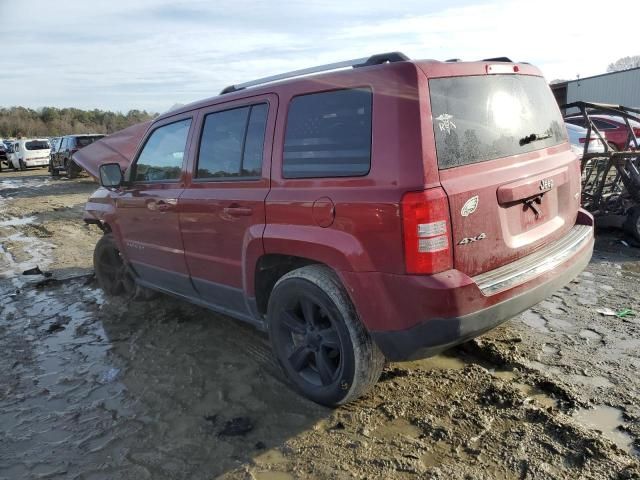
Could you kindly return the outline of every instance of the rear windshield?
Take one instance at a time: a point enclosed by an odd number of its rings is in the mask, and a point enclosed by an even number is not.
[[[34,141],[29,141],[25,142],[25,146],[26,150],[41,150],[50,149],[50,146],[48,142],[44,141],[36,140],[32,140]]]
[[[550,89],[542,77],[518,75],[486,75],[480,76],[437,78],[429,81],[432,114],[439,168],[444,169],[520,154],[556,145],[566,140],[566,131],[558,106]]]
[[[76,145],[80,148],[84,147],[90,144],[99,139],[105,137],[102,135],[100,136],[90,136],[76,137]]]

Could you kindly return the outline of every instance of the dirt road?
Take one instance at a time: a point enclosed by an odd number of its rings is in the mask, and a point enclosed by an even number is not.
[[[289,479],[293,478],[576,479],[640,479],[640,250],[624,246],[614,233],[600,235],[592,264],[577,280],[540,305],[477,340],[431,360],[389,365],[376,389],[357,402],[335,410],[321,408],[290,391],[273,362],[266,339],[252,329],[227,318],[165,296],[146,304],[107,301],[91,277],[91,252],[100,232],[81,223],[82,205],[95,186],[90,179],[52,180],[41,170],[0,175],[0,479],[62,478],[67,479]],[[42,275],[24,276],[23,271],[37,266],[54,274],[48,280]],[[604,315],[630,308],[636,315]]]

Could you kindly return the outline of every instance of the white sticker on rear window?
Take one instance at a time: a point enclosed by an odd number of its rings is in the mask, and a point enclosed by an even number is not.
[[[441,115],[435,118],[438,122],[440,131],[443,131],[450,135],[451,129],[455,129],[457,128],[453,120],[453,116],[446,113]]]

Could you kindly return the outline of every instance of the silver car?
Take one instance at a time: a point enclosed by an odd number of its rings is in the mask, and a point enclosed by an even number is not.
[[[584,153],[584,148],[587,136],[587,129],[580,126],[565,122],[572,151],[581,158]],[[587,153],[599,153],[605,151],[605,147],[599,137],[592,131],[591,137],[588,143],[588,148]],[[600,132],[602,136],[606,139],[604,132]]]

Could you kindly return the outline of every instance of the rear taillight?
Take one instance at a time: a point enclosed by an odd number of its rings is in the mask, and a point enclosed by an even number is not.
[[[447,196],[443,189],[435,188],[424,191],[406,193],[402,198],[401,203],[403,226],[405,261],[407,273],[418,274],[431,274],[452,269],[452,253],[450,243],[450,220]]]

